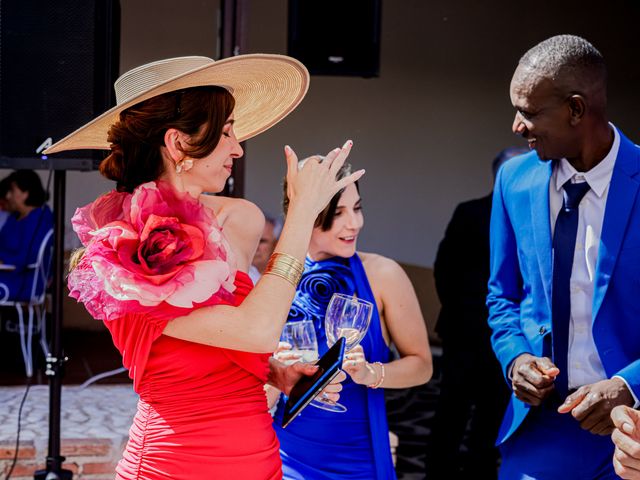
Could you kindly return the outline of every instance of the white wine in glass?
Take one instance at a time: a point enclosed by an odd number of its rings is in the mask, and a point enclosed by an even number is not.
[[[360,340],[360,336],[361,332],[354,328],[345,327],[343,328],[338,328],[334,337],[334,332],[327,332],[327,340],[332,346],[340,337],[345,337],[346,345],[357,345]]]
[[[300,355],[300,359],[295,359],[281,360],[284,364],[289,365],[299,361],[308,363],[315,362],[318,358],[318,345],[313,322],[310,320],[304,320],[300,321],[290,322],[285,323],[281,336],[280,341],[288,343],[292,346],[291,350],[280,352],[285,356],[287,353]]]
[[[329,302],[325,316],[325,330],[328,346],[331,347],[339,338],[344,337],[346,341],[345,350],[349,351],[358,345],[366,333],[370,324],[373,308],[373,303],[354,296],[335,293]],[[334,412],[346,412],[347,408],[340,404],[324,399],[316,398],[310,403],[315,407]]]

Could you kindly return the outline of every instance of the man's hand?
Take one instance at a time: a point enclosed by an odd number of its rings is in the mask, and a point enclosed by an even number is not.
[[[612,409],[619,405],[633,406],[634,401],[632,396],[623,380],[619,378],[612,378],[581,387],[575,392],[567,397],[564,402],[558,409],[558,413],[571,413],[574,418],[579,421],[582,428],[598,435],[609,435],[613,431],[614,425],[610,417]]]
[[[616,447],[613,459],[613,463],[616,473],[622,478],[626,480],[640,480],[640,412],[627,406],[617,406],[612,411],[611,418],[616,428],[612,432],[612,440]]]
[[[552,362],[548,357],[538,357],[525,353],[517,357],[513,362],[511,378],[513,391],[518,399],[533,406],[539,406],[550,394],[554,388],[554,380],[560,371]]]

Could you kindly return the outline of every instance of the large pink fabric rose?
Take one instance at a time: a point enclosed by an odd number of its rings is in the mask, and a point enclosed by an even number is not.
[[[234,289],[235,266],[228,247],[213,212],[187,193],[178,193],[168,184],[151,182],[140,186],[132,194],[112,192],[77,210],[72,220],[72,226],[87,249],[81,261],[69,276],[70,295],[83,304],[96,319],[109,320],[121,317],[125,312],[140,311],[165,303],[174,307],[189,308],[209,300],[216,295],[227,300]]]

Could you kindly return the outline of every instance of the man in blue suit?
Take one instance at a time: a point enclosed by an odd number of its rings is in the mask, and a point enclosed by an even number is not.
[[[616,478],[611,461],[613,446],[608,436],[613,428],[609,413],[617,405],[637,406],[640,391],[640,150],[606,119],[606,70],[602,56],[586,39],[562,34],[539,43],[522,57],[511,81],[510,96],[516,112],[512,130],[526,139],[532,151],[506,163],[497,176],[494,192],[491,225],[491,273],[488,300],[493,347],[513,394],[497,438],[502,452],[501,479],[603,479]]]

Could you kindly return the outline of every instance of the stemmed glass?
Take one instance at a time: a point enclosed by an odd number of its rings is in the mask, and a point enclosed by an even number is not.
[[[354,296],[336,293],[330,299],[325,316],[325,332],[328,346],[331,347],[339,338],[344,337],[346,341],[345,350],[349,351],[358,345],[367,332],[371,319],[373,308],[372,303]],[[341,404],[317,397],[311,403],[314,407],[333,412],[346,412],[347,408]]]
[[[281,336],[280,341],[291,344],[291,350],[281,352],[281,356],[285,357],[289,354],[295,354],[300,357],[297,359],[288,359],[284,358],[280,361],[288,365],[300,361],[309,363],[314,362],[318,359],[318,345],[313,322],[310,320],[303,320],[301,321],[289,322],[285,323]]]

